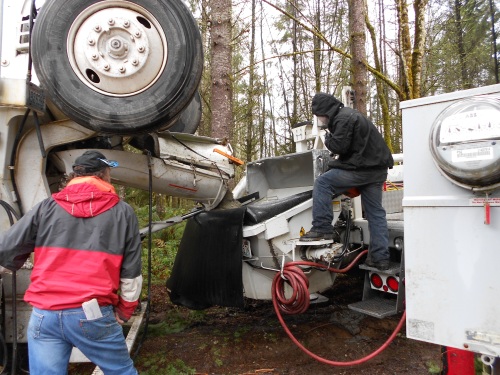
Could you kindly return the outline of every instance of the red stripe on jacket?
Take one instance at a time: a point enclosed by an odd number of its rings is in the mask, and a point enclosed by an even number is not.
[[[36,247],[35,252],[35,266],[31,275],[31,282],[25,294],[25,301],[40,309],[55,310],[81,307],[82,303],[96,297],[100,305],[111,305],[116,306],[118,302],[118,295],[116,294],[120,284],[120,270],[123,256],[97,251],[91,251],[50,247]]]

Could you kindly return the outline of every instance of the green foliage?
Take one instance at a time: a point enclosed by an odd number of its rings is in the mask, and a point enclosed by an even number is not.
[[[441,372],[441,365],[433,361],[429,361],[426,363],[428,370],[428,372],[431,374],[440,374]]]
[[[427,361],[426,364],[428,371],[429,374],[441,374],[441,364],[434,361]],[[477,354],[474,361],[474,370],[475,374],[479,375],[483,374],[483,364],[479,356]]]
[[[180,359],[175,360],[173,363],[167,363],[167,359],[160,353],[155,354],[157,355],[148,356],[147,358],[140,358],[136,364],[142,368],[146,368],[148,369],[139,372],[140,375],[188,375],[195,374],[196,370],[189,367]]]
[[[151,272],[151,278],[152,284],[163,283],[170,276],[170,272],[173,266],[177,252],[180,240],[174,239],[165,241],[159,238],[153,238],[152,242],[151,259],[151,268],[148,272],[148,253],[147,249],[148,245],[148,239],[144,240],[144,250],[142,255],[143,273],[143,277],[146,277],[149,271]]]
[[[149,201],[149,193],[146,191],[127,187],[125,190],[125,196],[126,196],[125,200],[135,209],[141,207],[148,207]]]
[[[223,362],[221,358],[221,353],[220,348],[219,348],[215,346],[213,348],[212,346],[211,352],[214,358],[214,362],[217,367],[219,367],[223,365]],[[219,342],[215,341],[214,344],[216,344]]]
[[[157,232],[151,233],[151,241],[147,232],[143,241],[142,264],[142,273],[145,281],[151,271],[151,284],[163,284],[168,278],[172,269],[185,226],[185,222],[180,222]],[[154,194],[152,201],[156,204],[152,206],[152,222],[161,222],[173,217],[181,216],[189,212],[193,206],[193,202],[184,202],[180,208],[174,208],[169,205],[167,201],[168,197],[163,196],[158,194]],[[140,228],[147,229],[149,225],[150,208],[149,203],[149,193],[138,189],[126,188],[125,200],[133,207],[138,219]],[[151,268],[149,271],[148,250],[151,243]],[[143,294],[146,295],[147,281],[144,283]]]
[[[483,370],[485,370],[484,366],[479,354],[478,353],[475,357],[474,368],[475,368],[475,372],[477,375],[481,375],[484,374]]]
[[[175,308],[168,311],[165,319],[161,323],[155,324],[150,324],[148,328],[148,337],[156,337],[163,336],[169,334],[181,332],[185,330],[188,326],[202,322],[205,318],[205,311],[188,311],[186,316],[186,310],[181,310],[185,312],[182,312]]]
[[[240,342],[242,338],[245,334],[251,330],[252,329],[248,326],[241,326],[233,334],[235,342]]]
[[[164,282],[169,277],[182,236],[185,226],[185,222],[183,222],[151,234],[151,275],[152,283]],[[140,228],[148,228],[148,223],[149,209],[146,205],[145,207],[139,207],[136,211],[139,221]],[[148,249],[150,241],[147,235],[143,242],[143,253],[142,257],[143,267],[143,274],[145,278],[148,273]],[[168,208],[165,215],[169,217],[179,216],[183,213],[180,209],[176,209]],[[153,215],[153,221],[163,221],[156,212]]]
[[[478,0],[476,1],[460,1],[433,5],[433,17],[429,20],[428,35],[429,33],[424,72],[422,97],[438,93],[448,92],[493,84],[494,80],[492,52],[490,13],[487,0]]]

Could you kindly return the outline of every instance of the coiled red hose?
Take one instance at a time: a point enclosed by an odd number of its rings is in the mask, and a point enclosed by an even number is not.
[[[368,252],[365,250],[358,255],[348,266],[342,269],[335,269],[318,263],[303,261],[290,262],[284,265],[282,272],[276,274],[273,280],[272,289],[272,297],[274,309],[281,325],[289,337],[302,351],[316,360],[322,363],[333,366],[351,366],[363,363],[375,357],[388,347],[402,327],[406,319],[406,310],[403,314],[398,324],[393,332],[390,336],[378,349],[366,356],[356,360],[343,362],[328,360],[313,353],[303,346],[295,337],[288,328],[281,314],[282,312],[286,314],[297,314],[304,313],[308,308],[310,304],[310,300],[308,288],[309,282],[305,274],[299,266],[309,266],[323,268],[336,273],[346,273]],[[289,284],[292,289],[292,295],[287,299],[285,295],[285,283]]]

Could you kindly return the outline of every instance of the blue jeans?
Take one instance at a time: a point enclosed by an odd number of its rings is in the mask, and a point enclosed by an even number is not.
[[[73,346],[78,347],[87,358],[101,369],[105,375],[136,375],[137,373],[129,354],[125,341],[122,328],[116,320],[112,306],[101,307],[103,317],[93,320],[87,320],[82,308],[59,310],[44,310],[33,308],[28,327],[28,346],[30,375],[66,375],[68,370],[68,363]]]
[[[376,262],[389,259],[388,241],[388,231],[385,210],[382,205],[382,189],[387,177],[387,170],[357,170],[357,171],[337,169],[330,169],[315,180],[313,191],[313,203],[312,212],[313,218],[311,230],[322,233],[333,233],[333,228],[332,223],[333,219],[332,200],[334,195],[343,193],[351,188],[356,187],[361,194],[361,200],[365,216],[368,221],[370,235],[369,250],[369,255],[372,261]]]

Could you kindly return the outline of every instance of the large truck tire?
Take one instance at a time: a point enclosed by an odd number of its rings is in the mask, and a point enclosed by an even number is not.
[[[183,133],[194,134],[200,124],[202,116],[202,106],[201,97],[199,93],[197,92],[192,99],[190,103],[175,122],[168,130],[171,132],[176,132]]]
[[[191,102],[200,82],[203,65],[203,53],[200,33],[193,16],[181,0],[49,0],[43,6],[35,22],[31,46],[35,72],[50,101],[71,119],[83,126],[104,133],[125,135],[167,129],[176,122],[182,112]]]

